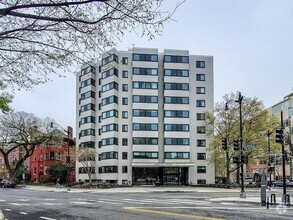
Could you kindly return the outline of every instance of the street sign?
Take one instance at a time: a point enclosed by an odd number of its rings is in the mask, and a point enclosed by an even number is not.
[[[243,145],[243,150],[244,152],[248,152],[252,150],[252,148],[256,146],[256,144],[245,144],[247,145]]]

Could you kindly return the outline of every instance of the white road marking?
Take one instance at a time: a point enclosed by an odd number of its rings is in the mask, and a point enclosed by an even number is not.
[[[6,202],[6,200],[0,199],[0,202]]]
[[[3,209],[6,211],[11,211],[11,209]]]
[[[105,201],[96,201],[100,203],[113,204],[125,204],[123,203],[115,202]]]
[[[50,206],[58,205],[59,206],[63,204],[61,203],[48,203],[50,202],[46,203],[42,202],[41,204],[47,205]]]
[[[56,219],[45,217],[40,217],[40,219],[51,220],[56,220]]]
[[[8,204],[17,206],[21,206],[23,204],[15,203],[8,203]]]
[[[82,202],[70,202],[70,203],[84,205],[89,204],[93,204],[95,203],[84,202],[80,201]]]
[[[19,201],[31,201],[28,199],[19,199]]]
[[[20,212],[20,214],[27,215],[27,213],[25,212]]]
[[[241,210],[239,209],[248,210],[262,210],[265,208],[261,207],[214,207],[210,206],[206,207],[194,207],[190,206],[182,207],[177,207],[163,206],[159,207],[155,206],[157,207],[124,207],[126,208],[149,209],[219,209],[224,210],[222,209],[229,210]]]
[[[57,199],[55,199],[43,199],[47,201],[53,201]]]
[[[121,203],[121,202],[123,203],[127,203],[142,204],[150,204],[148,203],[137,202],[127,201],[116,200],[108,199],[100,199],[103,200],[112,202],[116,202]]]

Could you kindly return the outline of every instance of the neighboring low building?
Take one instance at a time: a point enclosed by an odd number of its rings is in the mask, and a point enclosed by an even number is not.
[[[66,159],[68,155],[67,138],[66,138],[61,146],[54,146],[38,145],[34,151],[34,152],[28,159],[28,164],[27,169],[29,174],[32,181],[42,181],[46,182],[49,181],[49,176],[47,170],[49,166],[53,164],[60,163],[67,164]],[[70,171],[69,176],[70,182],[75,182],[75,142],[72,136],[72,127],[69,136],[70,144],[69,142],[70,150],[69,148],[70,156]]]

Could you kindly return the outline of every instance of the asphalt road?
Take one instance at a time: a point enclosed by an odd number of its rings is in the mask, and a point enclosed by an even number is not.
[[[4,214],[6,220],[38,220],[42,219],[49,220],[70,220],[74,219],[79,220],[97,219],[110,220],[150,220],[157,219],[161,220],[170,219],[199,219],[208,220],[231,219],[293,219],[293,207],[287,207],[279,206],[268,209],[255,204],[218,202],[217,203],[209,201],[210,198],[237,196],[235,193],[194,193],[178,192],[168,193],[164,192],[160,193],[87,193],[83,192],[75,193],[68,193],[64,191],[54,192],[39,191],[17,188],[19,189],[0,189],[0,208]],[[260,194],[256,191],[249,191],[248,195]]]

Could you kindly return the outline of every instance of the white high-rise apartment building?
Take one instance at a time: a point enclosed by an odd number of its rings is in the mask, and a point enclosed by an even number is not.
[[[210,184],[215,182],[215,167],[207,162],[210,152],[206,150],[211,140],[205,133],[204,120],[206,111],[213,111],[214,100],[213,73],[213,56],[205,56],[189,55],[189,51],[165,49],[162,54],[158,49],[140,48],[133,48],[127,51],[119,51],[113,49],[104,54],[100,62],[84,65],[77,77],[77,116],[77,147],[96,147],[97,153],[95,164],[95,172],[92,179],[121,184],[159,184],[163,185]],[[89,178],[83,169],[81,163],[77,163],[76,174],[76,180],[85,180]]]

